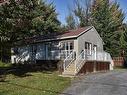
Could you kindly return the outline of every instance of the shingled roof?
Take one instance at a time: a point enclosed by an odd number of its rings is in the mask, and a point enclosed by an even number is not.
[[[25,41],[19,41],[20,43],[18,44],[21,44],[22,42],[25,43],[23,42],[28,43],[33,43],[47,41],[60,40],[68,39],[75,38],[76,38],[81,35],[85,33],[91,29],[92,28],[94,27],[90,26],[86,26],[88,27],[78,28],[73,30],[69,30],[61,33],[54,34],[39,36],[32,37],[25,39],[23,40]]]
[[[83,33],[88,32],[86,31],[92,28],[91,26],[87,26],[89,27],[78,28],[73,30],[69,30],[65,32],[62,34],[58,35],[59,38],[66,37],[71,37],[78,36]]]

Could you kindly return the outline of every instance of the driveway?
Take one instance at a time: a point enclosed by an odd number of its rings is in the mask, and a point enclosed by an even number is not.
[[[71,87],[67,88],[63,93],[65,93],[60,95],[127,95],[127,70],[115,70],[113,71],[112,71],[104,73],[99,73],[93,74],[82,76],[82,77],[77,79],[72,83]]]

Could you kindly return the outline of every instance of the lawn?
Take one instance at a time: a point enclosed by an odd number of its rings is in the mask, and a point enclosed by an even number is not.
[[[59,76],[58,77],[59,73],[58,72],[54,70],[55,71],[46,71],[42,69],[40,71],[38,67],[37,69],[36,66],[30,66],[29,65],[25,66],[23,65],[15,66],[8,64],[7,64],[0,62],[0,75],[1,73],[3,76],[3,72],[2,74],[1,71],[5,71],[9,73],[6,73],[6,77],[4,81],[5,82],[0,82],[0,95],[58,95],[65,89],[70,85],[72,78],[66,78]],[[36,68],[34,69],[33,67],[34,67]]]
[[[0,61],[0,67],[10,67],[12,65],[8,63],[9,64],[6,64]]]
[[[38,72],[34,73],[27,73],[25,77],[19,77],[11,74],[7,75],[5,82],[0,82],[0,95],[57,95],[70,85],[71,81],[71,78],[65,78],[58,76],[57,72]]]

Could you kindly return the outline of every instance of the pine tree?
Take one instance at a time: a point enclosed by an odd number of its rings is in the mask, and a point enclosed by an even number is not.
[[[110,12],[112,21],[110,23],[110,29],[113,33],[113,36],[109,38],[111,38],[111,44],[110,51],[116,50],[115,51],[111,53],[115,56],[120,56],[121,54],[121,50],[122,52],[124,48],[125,50],[126,43],[124,35],[125,37],[125,27],[123,23],[124,18],[124,14],[120,8],[120,5],[116,2],[112,4],[111,3]]]
[[[118,56],[120,52],[120,45],[121,43],[119,38],[122,37],[122,33],[124,32],[123,27],[123,25],[124,15],[122,11],[119,7],[119,4],[115,2],[115,3],[110,4],[108,0],[95,0],[92,7],[92,23],[93,21],[92,25],[96,27],[96,28],[103,40],[105,44],[105,50],[112,54],[114,56]],[[121,40],[122,42],[122,39]]]
[[[80,1],[76,0],[76,6],[73,12],[74,12],[75,16],[78,17],[80,23],[80,27],[85,27],[83,26],[91,25],[95,27],[102,38],[104,42],[104,50],[110,53],[111,53],[112,56],[119,56],[121,48],[122,48],[126,45],[122,45],[126,42],[126,39],[123,39],[124,29],[123,25],[124,15],[123,11],[120,8],[119,4],[116,2],[109,2],[109,0],[93,0],[91,3],[91,0],[84,0],[86,1],[84,4],[84,1]],[[87,3],[88,2],[90,3]]]
[[[57,14],[55,10],[55,8],[51,2],[51,4],[47,4],[46,2],[38,0],[9,0],[9,3],[4,5],[0,6],[0,38],[7,38],[1,40],[1,43],[4,43],[2,47],[3,48],[8,48],[4,46],[9,43],[12,47],[15,41],[25,39],[25,38],[39,35],[43,35],[58,31],[60,27],[60,23],[57,18]]]

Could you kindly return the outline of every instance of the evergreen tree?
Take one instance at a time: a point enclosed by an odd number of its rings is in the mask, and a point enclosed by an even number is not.
[[[24,39],[28,37],[31,37],[39,35],[43,35],[58,31],[60,27],[60,23],[57,18],[57,13],[55,12],[55,8],[51,2],[51,4],[47,4],[46,2],[38,0],[9,0],[9,3],[4,5],[0,6],[0,33],[1,43],[4,43],[2,47],[3,48],[8,48],[4,45],[9,43],[12,46],[15,41]],[[6,38],[7,39],[2,39],[2,38]]]
[[[122,33],[124,32],[123,27],[123,25],[124,15],[122,11],[119,7],[119,4],[115,2],[115,3],[110,4],[108,0],[95,0],[92,7],[92,25],[95,26],[95,27],[99,33],[103,40],[105,44],[105,50],[112,54],[114,56],[118,56],[120,52],[120,45],[121,43],[119,38],[122,37]]]
[[[123,40],[123,36],[125,35],[124,31],[123,22],[124,18],[124,14],[122,10],[120,8],[119,4],[116,2],[109,2],[109,0],[92,0],[92,3],[91,0],[85,0],[80,1],[76,0],[76,5],[74,11],[73,11],[76,17],[78,17],[80,23],[80,27],[85,27],[83,26],[91,25],[95,27],[102,38],[104,42],[104,50],[105,50],[110,53],[111,53],[112,56],[119,56],[121,49],[121,48],[125,47],[126,43],[125,45],[126,39],[124,38]]]

